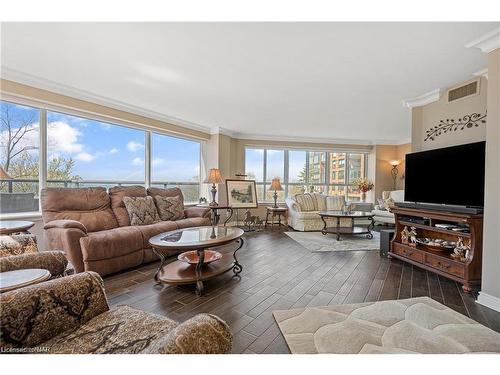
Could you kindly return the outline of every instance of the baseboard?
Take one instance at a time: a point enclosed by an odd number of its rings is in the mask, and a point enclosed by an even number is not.
[[[500,298],[487,294],[483,292],[479,292],[479,294],[476,302],[482,305],[497,311],[500,312]]]

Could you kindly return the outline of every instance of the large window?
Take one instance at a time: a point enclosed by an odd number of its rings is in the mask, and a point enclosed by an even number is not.
[[[33,108],[5,102],[1,102],[0,155],[1,168],[0,173],[0,213],[9,213],[30,212],[38,210],[39,178],[39,136],[40,110]]]
[[[0,162],[0,214],[30,212],[39,211],[39,186],[76,187],[134,185],[169,187],[178,186],[182,189],[187,203],[198,202],[200,191],[201,142],[183,139],[127,126],[1,101]]]
[[[83,187],[100,186],[111,187],[117,185],[145,185],[145,132],[140,130],[54,112],[47,112],[47,186],[70,187]]]
[[[366,176],[366,166],[367,154],[363,153],[330,152],[320,151],[284,150],[274,150],[250,148],[246,148],[245,155],[246,172],[248,179],[256,179],[259,201],[271,201],[273,193],[267,190],[273,177],[279,177],[285,190],[277,195],[281,202],[287,197],[304,192],[318,192],[331,195],[340,195],[351,201],[357,201],[361,200],[361,195],[352,184],[356,178]]]
[[[179,186],[183,192],[183,195],[186,202],[196,202],[200,196],[200,143],[198,142],[153,133],[151,141],[151,182],[153,186],[165,187]]]

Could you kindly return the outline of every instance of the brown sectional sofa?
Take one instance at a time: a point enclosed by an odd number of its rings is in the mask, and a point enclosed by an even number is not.
[[[131,226],[129,217],[123,202],[123,197],[152,196],[182,196],[181,190],[177,188],[163,189],[138,186],[125,187],[117,186],[106,191],[105,187],[87,188],[42,188],[41,199],[45,233],[48,250],[63,250],[74,267],[76,272],[93,271],[106,275],[158,259],[149,248],[149,238],[160,233],[181,228],[210,225],[209,209],[195,207],[187,207],[184,212],[186,218],[175,221],[164,221],[149,225]]]

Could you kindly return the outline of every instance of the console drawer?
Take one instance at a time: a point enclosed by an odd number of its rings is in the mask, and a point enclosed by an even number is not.
[[[424,259],[423,260],[423,255],[419,250],[410,248],[403,245],[397,244],[399,243],[394,243],[393,246],[393,252],[396,254],[400,255],[418,262],[423,263]]]
[[[465,276],[465,266],[461,264],[458,264],[455,262],[438,257],[432,254],[425,254],[425,264],[426,264],[432,267],[448,273],[462,278]]]

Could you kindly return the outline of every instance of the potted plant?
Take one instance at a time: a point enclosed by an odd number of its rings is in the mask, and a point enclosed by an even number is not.
[[[365,177],[361,177],[363,178],[358,178],[354,181],[354,185],[362,194],[362,202],[365,202],[366,198],[366,192],[367,192],[373,189],[374,185],[370,180]]]

